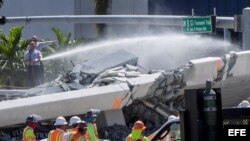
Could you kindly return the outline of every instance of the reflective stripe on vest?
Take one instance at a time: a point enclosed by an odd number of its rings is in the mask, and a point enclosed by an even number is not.
[[[23,141],[35,141],[36,139],[34,132],[34,130],[30,127],[28,126],[24,129],[23,134]]]
[[[80,134],[79,132],[74,132],[76,133],[72,133],[70,136],[69,141],[87,141],[86,137],[85,136]]]
[[[62,137],[64,133],[64,131],[60,130],[52,130],[51,132],[50,130],[48,137],[48,141],[62,141]]]
[[[71,128],[73,129],[68,129],[67,132],[69,133],[73,133],[77,131],[77,128]]]

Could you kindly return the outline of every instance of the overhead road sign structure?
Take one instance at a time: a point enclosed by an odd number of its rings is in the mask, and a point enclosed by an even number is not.
[[[117,24],[146,24],[159,25],[178,26],[182,26],[182,19],[188,16],[180,15],[128,15],[57,15],[55,16],[34,16],[12,17],[6,17],[6,24],[20,24],[25,23],[23,24],[34,23],[41,23],[41,22],[45,23],[49,23],[53,22],[58,23],[58,22],[77,23],[90,23]],[[234,29],[234,17],[216,17],[216,28],[225,28]]]
[[[215,23],[215,17],[209,16],[205,16],[203,17],[186,17],[182,18],[182,30],[183,32],[196,33],[210,33],[214,31]]]

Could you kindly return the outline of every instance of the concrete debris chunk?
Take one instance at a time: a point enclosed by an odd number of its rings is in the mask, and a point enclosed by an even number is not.
[[[134,71],[130,71],[132,72],[126,72],[125,75],[127,77],[139,77],[142,73]]]
[[[109,69],[111,71],[118,71],[119,69],[119,71],[125,68],[122,66],[118,66],[120,67],[117,67]]]
[[[81,71],[86,73],[89,74],[99,74],[104,71],[108,69],[116,67],[126,65],[124,64],[128,64],[136,66],[138,61],[138,58],[135,56],[123,50],[119,50],[117,51],[100,58],[93,60],[88,61],[85,63],[84,64],[85,68],[84,66]],[[89,67],[90,66],[92,67]]]
[[[64,83],[61,83],[60,85],[63,90],[66,91],[70,91],[70,89],[68,85]]]
[[[57,93],[62,92],[64,91],[60,85],[61,82],[60,81],[56,82],[57,81],[53,81],[51,82],[45,83],[36,87],[30,89],[26,91],[27,98],[29,96],[43,95],[46,94]]]
[[[94,83],[94,84],[99,83],[103,83],[107,85],[108,84],[115,82],[115,79],[113,78],[103,78],[96,80]]]
[[[128,64],[126,64],[126,66],[127,70],[134,71],[138,71],[138,67],[133,66]]]
[[[71,73],[80,73],[81,70],[83,66],[79,64],[78,64],[72,69]]]
[[[71,89],[69,90],[77,90],[85,88],[80,84],[78,83],[71,83],[69,85],[68,83],[68,87]]]
[[[102,77],[100,78],[111,77],[125,77],[125,74],[121,72],[117,71],[110,70],[106,71],[98,76]]]
[[[123,77],[126,75],[122,73],[123,69],[125,72],[125,68],[122,66],[126,66],[128,64],[133,65],[137,65],[138,58],[131,54],[123,50],[119,50],[117,51],[102,57],[82,63],[82,67],[78,65],[76,65],[72,71],[71,74],[79,74],[79,72],[81,77],[80,79],[78,75],[74,75],[74,78],[79,79],[80,84],[84,85],[85,86],[91,84],[92,82],[95,84],[99,82],[106,83],[111,83],[115,80],[111,79],[104,79],[100,80],[100,78],[113,77]],[[109,69],[112,69],[108,71],[105,71]],[[130,68],[134,68],[132,67],[130,66]]]

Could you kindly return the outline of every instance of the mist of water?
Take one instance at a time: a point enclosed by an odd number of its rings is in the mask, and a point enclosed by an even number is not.
[[[232,45],[229,43],[224,41],[211,38],[194,35],[170,34],[166,34],[168,35],[150,36],[138,37],[107,40],[87,45],[82,45],[74,49],[46,57],[42,60],[51,60],[60,58],[64,58],[67,56],[74,58],[75,63],[80,63],[76,61],[79,61],[78,57],[85,57],[87,60],[103,56],[120,49],[123,49],[133,54],[139,58],[139,64],[146,69],[173,69],[182,65],[186,64],[189,60],[211,56],[221,56],[228,52],[228,51],[232,50]]]

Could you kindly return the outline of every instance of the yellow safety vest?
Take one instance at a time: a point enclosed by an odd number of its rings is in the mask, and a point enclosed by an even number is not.
[[[36,141],[36,137],[34,133],[34,131],[31,127],[27,126],[23,131],[23,141]]]
[[[132,134],[129,134],[126,139],[125,141],[136,141],[136,139],[132,137]],[[143,140],[141,141],[149,141],[147,137],[143,136],[144,137],[138,137]]]
[[[87,123],[87,131],[86,136],[89,141],[98,141],[98,134],[96,125],[91,123]]]
[[[70,136],[69,141],[88,141],[87,137],[85,136],[87,135],[83,135],[77,131],[78,132],[71,133]]]

